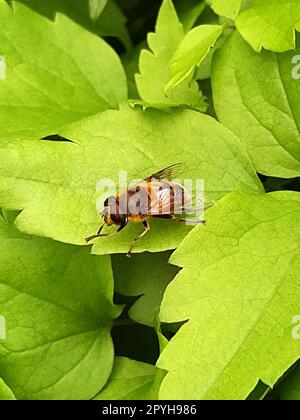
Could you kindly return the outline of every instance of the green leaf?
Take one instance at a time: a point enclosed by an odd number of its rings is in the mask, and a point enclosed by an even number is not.
[[[97,400],[146,400],[157,399],[157,395],[153,395],[152,389],[155,377],[155,372],[158,370],[152,365],[146,363],[140,362],[124,357],[116,357],[112,373],[107,384],[104,388],[95,398]]]
[[[151,51],[143,49],[140,56],[139,67],[140,74],[136,74],[136,82],[139,94],[142,100],[150,106],[162,108],[184,105],[203,111],[207,110],[204,104],[204,97],[199,91],[197,83],[190,78],[179,85],[167,94],[165,92],[165,87],[170,78],[169,62],[179,46],[184,36],[183,26],[179,21],[172,0],[164,0],[162,4],[156,24],[155,33],[148,33],[148,44]]]
[[[145,47],[146,43],[142,41],[142,43],[134,47],[125,53],[121,56],[123,66],[127,77],[128,87],[128,98],[139,98],[139,94],[137,88],[135,79],[135,75],[138,71],[139,65],[139,59],[141,51]],[[136,102],[135,100],[132,102]]]
[[[284,52],[295,48],[295,29],[300,32],[300,2],[297,0],[253,0],[253,5],[238,16],[236,23],[238,29],[243,37],[252,47],[255,51],[260,52],[263,48],[277,52]]]
[[[131,49],[132,45],[127,28],[126,27],[127,20],[125,16],[114,0],[53,0],[49,1],[31,0],[14,0],[17,2],[25,4],[26,6],[47,17],[50,19],[55,20],[56,13],[59,12],[67,16],[89,31],[100,36],[109,37],[117,37],[127,49]],[[105,2],[105,6],[102,10],[102,8]]]
[[[107,3],[107,0],[89,0],[89,8],[90,16],[92,20],[97,20],[103,11]]]
[[[163,253],[145,253],[138,255],[134,255],[130,260],[124,255],[116,255],[112,257],[112,262],[115,281],[115,287],[117,292],[126,296],[141,296],[133,306],[129,309],[129,316],[135,321],[139,323],[155,327],[158,325],[158,315],[161,302],[165,288],[175,276],[178,271],[177,267],[168,264],[168,260],[170,256],[170,251]]]
[[[166,347],[159,360],[158,366],[169,371],[162,384],[159,396],[163,399],[245,399],[256,386],[258,379],[272,387],[282,375],[300,356],[299,342],[292,337],[292,319],[300,311],[300,261],[299,254],[300,232],[300,192],[277,192],[263,195],[256,194],[234,193],[228,195],[207,212],[207,224],[194,229],[185,239],[171,258],[171,262],[183,268],[166,290],[161,307],[160,317],[162,322],[176,322],[188,320]]]
[[[197,66],[199,66],[208,54],[223,31],[223,27],[218,25],[201,25],[188,32],[181,42],[170,62],[171,78],[166,87],[166,91],[167,91],[175,87],[191,76]]]
[[[119,103],[126,100],[126,83],[124,71],[117,55],[103,40],[80,27],[64,15],[58,13],[54,22],[36,13],[22,4],[13,2],[13,9],[1,0],[0,5],[0,55],[4,57],[6,68],[6,80],[0,80],[0,128],[1,140],[15,138],[33,139],[57,133],[64,125],[100,111],[110,108],[118,108]],[[30,36],[27,35],[30,26]]]
[[[212,0],[212,8],[214,12],[222,16],[224,16],[234,20],[237,16],[239,14],[242,3],[245,0]]]
[[[0,377],[0,401],[3,400],[15,400],[15,397],[10,389],[4,382]]]
[[[7,330],[6,340],[0,340],[0,370],[2,378],[12,390],[18,399],[88,399],[94,396],[105,384],[111,372],[114,354],[110,331],[112,320],[119,315],[120,311],[113,303],[113,280],[109,257],[96,257],[89,255],[89,249],[60,244],[47,239],[40,239],[24,235],[0,218],[0,313],[5,317]]]
[[[128,50],[132,47],[132,43],[126,26],[127,22],[127,18],[122,12],[120,8],[113,0],[109,0],[103,11],[98,18],[95,23],[99,29],[99,34],[103,36],[107,36],[114,37],[118,38],[124,45]]]
[[[48,237],[65,242],[84,245],[86,237],[97,231],[102,220],[96,209],[96,198],[101,197],[100,208],[108,192],[96,191],[96,185],[107,178],[119,185],[120,171],[126,171],[128,183],[145,177],[171,164],[182,161],[186,164],[186,169],[182,174],[182,179],[189,179],[195,182],[204,178],[205,182],[205,193],[209,199],[217,200],[230,191],[237,190],[258,192],[264,190],[240,141],[229,131],[209,116],[188,110],[179,110],[171,114],[154,110],[145,112],[124,107],[121,111],[107,111],[74,124],[60,134],[74,142],[41,141],[37,142],[20,141],[11,143],[1,148],[0,172],[0,207],[11,209],[24,210],[17,219],[17,227],[24,232]],[[175,249],[190,229],[185,223],[151,220],[151,230],[135,247],[136,252],[148,251],[155,252],[171,249]],[[97,239],[92,252],[97,254],[126,253],[132,240],[142,230],[140,225],[132,223],[117,236]]]
[[[206,6],[204,1],[194,0],[181,0],[176,2],[176,7],[179,19],[183,26],[185,33],[192,29],[195,24],[198,20],[204,10]]]
[[[196,75],[195,76],[196,80],[200,80],[209,79],[211,78],[212,66],[213,57],[216,51],[222,47],[226,40],[228,36],[232,33],[233,29],[229,27],[225,26],[221,34],[217,40],[214,46],[212,47],[207,55],[199,66],[196,71]],[[208,103],[209,102],[209,98],[207,98]]]
[[[220,121],[237,135],[246,145],[250,156],[258,172],[266,175],[283,178],[296,177],[300,175],[300,108],[299,104],[300,86],[299,80],[293,77],[297,65],[292,63],[293,57],[300,51],[299,47],[296,52],[290,52],[279,54],[264,51],[260,55],[254,52],[236,32],[228,39],[223,47],[214,55],[212,82],[215,110]]]

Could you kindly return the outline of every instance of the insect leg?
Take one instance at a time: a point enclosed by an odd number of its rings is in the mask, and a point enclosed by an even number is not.
[[[126,256],[130,258],[131,256],[131,252],[133,248],[137,241],[147,234],[149,232],[150,228],[150,227],[147,221],[143,221],[144,231],[133,240],[131,244],[127,254]]]
[[[98,236],[101,232],[104,226],[104,223],[99,229],[97,233]]]
[[[90,242],[90,241],[99,237],[104,237],[113,236],[120,232],[126,225],[127,224],[124,224],[120,226],[116,231],[111,233],[107,233],[101,234],[102,228],[103,230],[104,225],[102,225],[97,233],[97,234],[91,236],[87,238],[86,237],[86,242]]]
[[[89,242],[94,239],[98,237],[99,237],[100,234],[102,230],[105,225],[104,223],[99,229],[97,233],[97,234],[91,236],[86,238],[86,242]]]

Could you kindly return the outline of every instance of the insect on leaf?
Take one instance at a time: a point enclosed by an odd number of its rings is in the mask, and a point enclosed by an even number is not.
[[[43,141],[35,142],[21,141],[1,147],[0,174],[0,207],[23,210],[16,222],[18,228],[27,233],[50,237],[57,240],[73,244],[86,245],[85,237],[95,233],[103,222],[99,214],[103,209],[103,201],[110,194],[105,187],[107,181],[117,189],[122,171],[126,171],[128,185],[134,180],[142,178],[179,161],[182,157],[183,150],[188,151],[185,156],[186,171],[180,175],[181,181],[190,180],[193,188],[204,178],[205,184],[205,194],[209,199],[218,200],[229,192],[235,190],[263,192],[262,186],[240,141],[228,130],[211,117],[191,110],[178,111],[171,114],[154,110],[144,111],[125,107],[120,111],[105,111],[69,127],[60,134],[74,142],[61,142]],[[151,230],[133,249],[137,252],[147,251],[156,252],[171,249],[175,249],[191,228],[184,223],[177,223],[164,220],[150,220]],[[95,240],[93,251],[98,254],[127,253],[129,245],[134,237],[142,231],[140,224],[130,224],[116,236]]]

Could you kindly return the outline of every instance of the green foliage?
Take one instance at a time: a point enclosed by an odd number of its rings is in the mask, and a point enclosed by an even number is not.
[[[277,54],[265,51],[258,56],[236,32],[228,39],[223,47],[215,56],[212,79],[215,108],[220,121],[234,132],[239,138],[245,142],[251,158],[258,172],[269,176],[287,178],[300,176],[300,108],[299,104],[300,86],[299,80],[293,77],[295,64],[292,63],[293,57],[299,53],[300,49],[282,54]]]
[[[90,16],[92,20],[97,20],[103,11],[105,7],[107,4],[107,0],[89,0],[89,6]]]
[[[0,377],[0,401],[3,400],[15,400],[15,398],[12,392]]]
[[[145,49],[141,51],[139,66],[139,74],[136,75],[136,82],[139,94],[143,101],[150,106],[164,108],[182,105],[186,105],[201,110],[205,110],[204,98],[200,93],[197,84],[191,77],[187,80],[180,84],[166,95],[165,88],[169,80],[170,76],[169,64],[172,57],[175,53],[184,37],[184,29],[178,18],[177,14],[173,5],[172,0],[164,0],[160,10],[156,25],[156,32],[148,34],[147,38],[149,47],[151,51]]]
[[[260,52],[262,48],[278,52],[283,52],[295,48],[295,30],[300,31],[300,3],[296,0],[253,0],[252,6],[239,15],[237,19],[237,28],[245,39],[256,51]]]
[[[211,0],[211,7],[219,15],[235,20],[237,28],[242,36],[251,46],[255,51],[260,52],[263,48],[274,52],[284,52],[295,48],[295,30],[300,32],[300,3],[296,0]]]
[[[0,0],[0,400],[33,399],[155,400],[159,399],[300,400],[300,325],[300,133],[300,39],[296,32],[300,30],[299,0],[281,0]],[[184,164],[178,182],[192,181],[195,195],[197,182],[204,181],[204,197],[215,204],[204,213],[205,224],[193,226],[173,221],[149,218],[150,232],[137,243],[130,259],[125,256],[133,239],[143,230],[142,224],[129,222],[118,235],[98,238],[88,245],[85,238],[95,233],[103,223],[101,214],[106,197],[176,162]],[[105,226],[101,233],[113,233],[119,226]]]
[[[131,40],[126,26],[127,20],[116,3],[112,0],[108,0],[106,5],[102,12],[99,16],[95,21],[95,23],[99,29],[97,32],[99,35],[115,37],[120,40],[127,49],[130,49],[132,46]],[[73,0],[72,5],[73,7]]]
[[[123,255],[116,255],[112,257],[112,261],[114,270],[116,291],[121,294],[127,296],[139,296],[137,302],[132,305],[128,313],[132,319],[139,323],[155,327],[158,327],[158,315],[162,297],[166,287],[178,272],[177,268],[167,263],[170,256],[168,251],[163,253],[145,253],[138,255],[134,255],[130,260]],[[144,280],[141,282],[141,277]]]
[[[36,13],[19,3],[13,3],[13,9],[1,0],[0,5],[0,55],[5,58],[6,66],[6,79],[0,82],[0,124],[1,142],[8,138],[38,139],[46,135],[55,134],[66,124],[106,109],[118,107],[119,102],[126,100],[127,93],[125,75],[117,55],[110,46],[98,37],[83,29],[72,21],[62,14],[58,13],[54,22]],[[30,22],[30,37],[27,36],[28,30],[27,22]]]
[[[208,211],[207,226],[196,227],[184,240],[172,257],[170,262],[184,268],[167,288],[162,304],[160,318],[162,322],[176,322],[189,320],[164,350],[157,365],[169,371],[161,387],[160,395],[163,399],[171,395],[175,398],[234,399],[244,399],[256,385],[259,378],[266,384],[273,386],[282,375],[299,357],[299,343],[291,337],[291,321],[295,313],[299,312],[300,290],[299,276],[300,272],[299,245],[300,231],[294,227],[300,224],[300,194],[292,192],[280,192],[267,195],[253,195],[237,193],[230,194]]]
[[[171,78],[166,87],[167,91],[181,83],[192,74],[196,67],[200,65],[216,42],[223,29],[221,26],[215,25],[201,25],[188,32],[181,42],[170,62]]]
[[[112,302],[113,288],[113,280],[109,257],[90,257],[88,249],[60,244],[44,238],[36,238],[24,235],[0,218],[0,256],[0,277],[1,315],[5,317],[8,330],[7,339],[0,342],[0,366],[1,376],[11,388],[18,399],[89,399],[106,383],[111,371],[114,353],[110,332],[113,318],[117,317],[120,311]]]
[[[41,14],[53,20],[58,12],[67,16],[83,27],[100,36],[111,37],[116,37],[128,50],[132,45],[128,31],[126,27],[127,20],[115,0],[51,0],[47,1],[33,0],[13,0],[16,2],[22,3]],[[11,0],[7,0],[8,4]]]
[[[94,398],[97,400],[139,400],[156,399],[157,395],[153,394],[153,389],[155,377],[155,371],[157,371],[154,366],[144,363],[136,361],[123,357],[116,357],[114,367],[112,373],[108,382],[104,389]]]
[[[243,0],[212,0],[212,8],[217,14],[228,17],[228,18],[235,19],[239,13],[240,11],[241,5]]]
[[[185,32],[191,30],[198,20],[200,16],[205,9],[205,2],[197,0],[180,0],[176,2],[176,7],[179,19],[183,26]]]
[[[185,159],[186,169],[182,176],[192,180],[201,179],[205,172],[206,193],[209,198],[218,199],[228,192],[236,190],[261,192],[262,188],[245,151],[236,137],[212,118],[190,110],[178,111],[172,115],[163,112],[135,110],[125,106],[121,111],[107,111],[68,127],[61,134],[68,139],[72,139],[75,143],[45,141],[35,142],[21,141],[10,143],[1,149],[0,176],[0,206],[6,208],[24,210],[17,219],[17,227],[23,232],[52,238],[63,242],[84,245],[86,237],[97,231],[101,220],[96,210],[95,201],[100,196],[101,205],[109,192],[95,191],[98,182],[108,177],[117,183],[119,182],[119,171],[126,169],[128,173],[128,181],[142,178],[180,159],[183,150],[189,151]],[[154,252],[176,248],[190,228],[184,224],[179,224],[156,220],[151,223],[152,231],[136,245],[134,251],[141,252],[146,250]],[[99,254],[126,253],[131,241],[142,228],[138,225],[133,224],[114,237],[102,238],[95,241],[93,253]],[[209,160],[217,149],[218,154],[213,162]],[[185,138],[184,147],[181,138]]]

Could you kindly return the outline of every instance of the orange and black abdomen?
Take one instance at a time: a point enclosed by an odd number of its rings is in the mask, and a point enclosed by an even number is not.
[[[146,181],[131,187],[118,195],[118,200],[122,209],[126,204],[128,218],[133,221],[142,221],[146,218],[153,215],[158,215],[178,213],[182,212],[187,204],[188,198],[187,193],[181,185],[167,181],[156,181],[146,182]]]
[[[185,206],[188,205],[188,201],[189,201],[187,193],[183,187],[179,184],[167,181],[154,184],[154,188],[156,193],[156,204],[152,202],[152,214],[156,215],[166,214],[164,215],[171,214],[180,213],[184,211]]]

